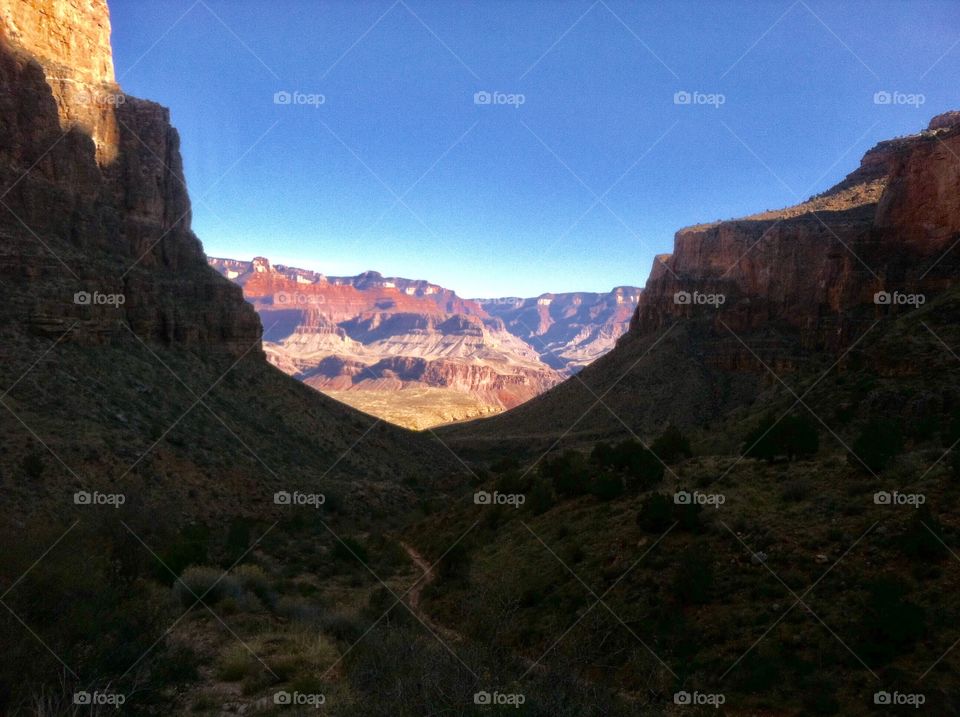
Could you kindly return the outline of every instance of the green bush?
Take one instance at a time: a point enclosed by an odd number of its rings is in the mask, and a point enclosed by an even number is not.
[[[594,445],[590,455],[590,462],[600,466],[610,467],[614,465],[615,453],[613,446],[609,443],[605,442],[601,442]]]
[[[901,429],[894,421],[883,419],[870,419],[852,445],[852,453],[848,455],[848,462],[852,465],[862,469],[864,465],[872,472],[879,472],[888,466],[892,459],[901,453],[903,449],[903,438]]]
[[[692,454],[689,441],[675,425],[671,424],[665,429],[662,435],[653,442],[650,447],[653,453],[665,462],[671,462],[681,458],[690,457]]]
[[[901,654],[908,652],[916,641],[923,637],[926,631],[926,615],[924,610],[907,599],[908,589],[902,581],[893,577],[881,577],[867,584],[867,596],[861,611],[860,631],[862,644],[858,652],[869,665],[882,666]]]
[[[191,525],[183,528],[178,534],[168,548],[159,551],[162,563],[155,566],[155,574],[158,580],[167,584],[172,584],[175,580],[175,576],[180,574],[191,565],[199,565],[207,562],[209,549],[209,530],[203,525]]]
[[[637,515],[637,523],[644,531],[652,533],[662,533],[674,522],[673,513],[674,504],[672,496],[660,493],[653,493],[645,499]]]
[[[451,581],[466,580],[469,574],[472,558],[466,545],[461,541],[447,551],[440,561],[438,567],[438,573],[441,578],[446,581]]]
[[[909,557],[922,560],[936,560],[944,557],[947,551],[943,541],[943,529],[941,524],[931,512],[927,503],[914,510],[900,543],[905,553]]]
[[[244,590],[257,596],[265,606],[272,607],[276,605],[277,596],[271,585],[270,579],[260,566],[249,564],[243,564],[234,569],[232,575]]]
[[[743,443],[743,452],[746,457],[772,461],[781,457],[792,461],[801,458],[815,455],[819,449],[819,435],[816,422],[806,415],[788,415],[777,420],[771,413],[763,418],[755,429],[748,434]]]
[[[251,540],[251,533],[249,520],[241,519],[234,519],[231,523],[227,534],[225,548],[227,556],[228,564],[232,564],[240,559],[248,551]]]
[[[621,496],[624,492],[624,483],[622,478],[617,474],[606,471],[601,471],[594,479],[591,483],[590,488],[592,494],[601,500],[611,500]]]
[[[222,570],[208,566],[191,566],[182,573],[179,579],[174,585],[174,594],[184,607],[188,607],[194,604],[199,597],[204,604],[213,605],[227,598],[238,599],[242,593],[242,589],[237,579],[230,575],[225,575]]]
[[[677,570],[674,575],[672,589],[674,595],[682,605],[703,604],[708,600],[714,580],[713,564],[708,552],[697,546],[691,546],[682,553]]]
[[[45,463],[42,457],[39,453],[33,452],[25,456],[21,465],[23,471],[26,476],[32,479],[37,479],[41,477],[45,468]]]
[[[527,497],[527,505],[534,515],[540,515],[551,509],[555,503],[555,497],[550,484],[545,481],[537,481]]]
[[[333,558],[339,561],[350,563],[350,562],[357,563],[358,560],[363,563],[368,563],[368,556],[366,548],[358,541],[349,537],[339,539],[335,539],[332,550]]]
[[[542,477],[551,481],[557,496],[572,497],[583,495],[588,492],[590,471],[585,458],[580,452],[568,450],[558,455],[548,456],[543,462],[540,469]]]

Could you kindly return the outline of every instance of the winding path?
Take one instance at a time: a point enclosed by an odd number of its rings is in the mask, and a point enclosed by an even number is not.
[[[410,608],[415,614],[427,627],[445,640],[456,642],[460,642],[464,639],[461,634],[436,622],[423,610],[421,602],[423,589],[436,581],[437,576],[433,567],[415,548],[404,542],[400,542],[400,544],[416,567],[421,571],[422,575],[407,594],[408,604]]]

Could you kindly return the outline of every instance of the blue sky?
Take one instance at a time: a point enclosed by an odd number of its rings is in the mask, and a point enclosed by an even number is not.
[[[671,251],[674,231],[685,225],[785,206],[827,188],[855,167],[864,151],[881,139],[919,131],[934,114],[960,106],[960,2],[827,2],[822,0],[725,2],[576,2],[413,0],[370,2],[303,0],[110,0],[117,76],[127,92],[168,105],[178,129],[194,208],[194,228],[211,255],[247,258],[257,255],[335,275],[369,270],[438,282],[465,296],[535,295],[547,291],[600,290],[645,282],[654,254]],[[274,102],[277,92],[302,93],[288,105]],[[477,92],[502,93],[490,104],[476,104]],[[677,92],[700,93],[689,105],[674,102]],[[876,104],[875,92],[897,93],[889,104]]]

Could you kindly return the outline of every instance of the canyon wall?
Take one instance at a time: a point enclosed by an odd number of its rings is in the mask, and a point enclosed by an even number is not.
[[[738,334],[770,328],[796,335],[801,351],[838,351],[858,337],[875,318],[913,308],[909,305],[875,303],[876,292],[902,295],[935,293],[949,285],[956,275],[958,257],[949,249],[960,237],[960,113],[948,113],[935,118],[920,134],[881,142],[863,157],[860,167],[832,189],[796,206],[740,219],[690,227],[677,232],[673,254],[657,257],[632,321],[632,333],[643,335],[654,333],[682,318],[700,317],[714,321],[717,334],[732,339],[720,321]],[[757,365],[735,348],[720,360],[729,366]]]
[[[142,337],[165,343],[175,342],[203,350],[237,352],[258,349],[260,326],[256,315],[242,299],[241,292],[206,266],[202,247],[190,228],[190,203],[184,181],[178,138],[165,107],[124,94],[114,81],[109,16],[105,0],[0,0],[0,184],[0,232],[4,241],[0,271],[11,287],[31,283],[3,309],[36,331],[58,336],[73,327],[67,340],[100,342],[125,333],[124,322]]]

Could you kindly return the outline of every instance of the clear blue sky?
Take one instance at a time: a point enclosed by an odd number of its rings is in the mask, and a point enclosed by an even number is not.
[[[168,105],[181,135],[187,177],[194,203],[194,227],[209,254],[241,258],[264,254],[273,260],[341,275],[367,270],[435,281],[465,296],[534,295],[547,291],[595,290],[645,282],[654,254],[671,250],[674,231],[685,225],[785,206],[830,186],[856,166],[863,152],[879,140],[920,130],[932,115],[960,106],[960,2],[839,2],[835,0],[714,2],[571,2],[416,0],[362,2],[306,0],[110,0],[117,74],[125,91]],[[474,104],[477,91],[523,94],[523,105]],[[274,104],[274,94],[283,91],[324,96],[323,105]],[[724,95],[723,105],[674,103],[678,91]],[[924,95],[921,106],[903,97],[891,104],[874,104],[877,91]]]

